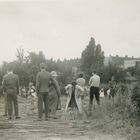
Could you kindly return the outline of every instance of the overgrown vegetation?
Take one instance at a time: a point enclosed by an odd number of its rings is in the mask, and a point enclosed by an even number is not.
[[[131,99],[133,95],[131,89],[130,91],[129,86],[127,86],[125,92],[122,93],[121,86],[120,86],[114,99],[115,100],[109,100],[107,96],[107,98],[102,98],[100,108],[96,103],[96,101],[94,101],[94,103],[92,111],[90,115],[89,116],[88,109],[88,98],[87,96],[85,100],[84,98],[84,104],[85,104],[84,108],[85,112],[79,117],[79,114],[75,111],[74,110],[72,114],[70,110],[69,113],[65,115],[65,119],[68,119],[77,120],[77,124],[78,122],[80,127],[83,124],[84,127],[88,127],[89,130],[96,131],[112,135],[116,135],[124,138],[130,140],[139,140],[140,138],[139,129],[140,131],[139,115],[137,111],[137,109],[133,103],[132,105]]]

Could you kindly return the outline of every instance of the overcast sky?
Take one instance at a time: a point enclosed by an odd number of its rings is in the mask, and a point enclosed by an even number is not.
[[[5,60],[6,61],[11,61],[15,59],[16,49],[21,46],[25,51],[30,51],[37,52],[42,49],[47,58],[51,58],[51,57],[55,59],[60,58],[60,59],[67,58],[67,59],[80,57],[82,52],[88,44],[90,40],[91,36],[95,38],[96,44],[100,43],[104,51],[106,56],[110,55],[114,55],[118,54],[122,56],[126,55],[140,57],[140,0],[51,0],[31,1],[29,2],[20,0],[20,2],[9,0],[8,2],[0,0],[0,63]]]

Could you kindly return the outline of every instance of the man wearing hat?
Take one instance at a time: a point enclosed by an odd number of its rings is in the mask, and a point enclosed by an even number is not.
[[[49,93],[49,89],[50,81],[54,82],[53,81],[53,80],[51,76],[50,72],[46,71],[46,65],[43,63],[41,63],[40,66],[41,71],[39,72],[38,73],[36,79],[36,90],[38,97],[38,114],[39,120],[41,120],[43,116],[43,104],[44,102],[45,112],[45,120],[48,120],[49,106],[49,99],[48,97]]]
[[[49,117],[56,118],[57,118],[56,115],[56,111],[59,109],[61,109],[61,100],[60,99],[61,93],[59,84],[57,80],[57,76],[58,76],[56,72],[54,70],[53,72],[52,70],[51,75],[54,81],[55,82],[50,84],[49,97],[49,109],[50,113],[49,111]]]

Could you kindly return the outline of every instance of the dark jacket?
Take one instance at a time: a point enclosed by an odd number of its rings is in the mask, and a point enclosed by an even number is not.
[[[36,79],[36,89],[37,93],[44,92],[49,92],[49,87],[51,79],[52,81],[51,75],[48,71],[44,70],[41,70],[41,72],[38,72]]]
[[[7,74],[3,77],[3,88],[4,92],[8,93],[12,93],[19,94],[19,80],[18,75],[11,73]]]

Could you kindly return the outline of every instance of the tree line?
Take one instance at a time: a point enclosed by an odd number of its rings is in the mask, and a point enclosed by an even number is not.
[[[83,72],[86,80],[87,82],[91,74],[91,72],[95,69],[100,76],[101,76],[101,80],[103,83],[107,83],[113,75],[117,81],[121,80],[125,75],[126,72],[117,66],[115,65],[109,64],[108,66],[104,66],[104,58],[105,60],[104,52],[102,49],[101,45],[99,44],[96,45],[95,40],[92,36],[88,44],[81,54],[81,58],[71,59],[70,60],[64,59],[63,61],[59,59],[55,61],[56,60],[51,59],[47,59],[47,57],[41,50],[39,53],[33,52],[28,52],[28,55],[26,56],[23,54],[25,53],[23,49],[17,49],[16,54],[16,60],[11,62],[8,62],[4,61],[1,66],[0,73],[0,82],[2,82],[2,78],[4,74],[5,74],[8,67],[11,66],[14,68],[15,73],[19,75],[20,83],[21,87],[22,86],[28,87],[29,82],[33,82],[35,85],[36,75],[39,70],[39,64],[42,62],[46,63],[46,69],[49,71],[56,70],[59,76],[58,79],[60,85],[65,85],[69,83],[72,79],[72,67],[76,67],[78,68],[78,72]]]

